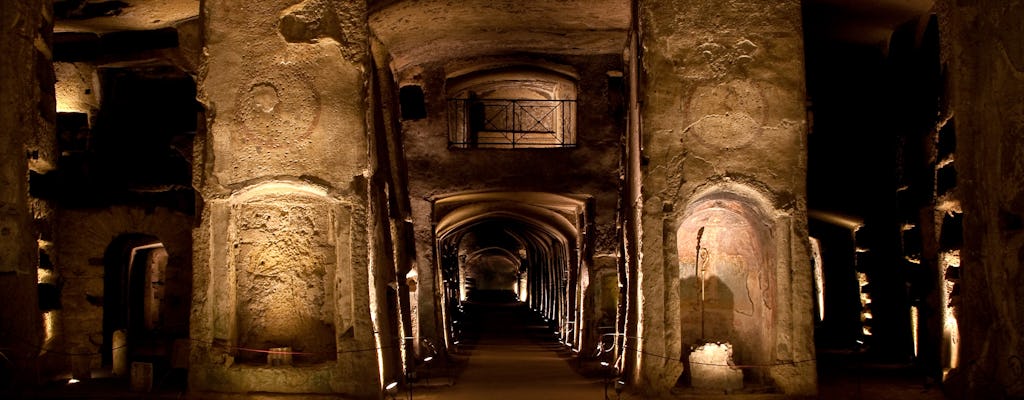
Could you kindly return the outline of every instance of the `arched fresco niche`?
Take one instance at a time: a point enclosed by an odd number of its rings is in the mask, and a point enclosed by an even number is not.
[[[263,350],[287,347],[296,353],[292,359],[295,364],[314,363],[336,359],[336,349],[333,283],[337,261],[335,241],[335,216],[333,204],[323,197],[292,188],[277,190],[267,187],[235,200],[231,206],[233,225],[237,227],[233,256],[236,278],[237,343],[239,348]],[[267,355],[257,351],[240,351],[235,358],[243,362],[266,362]]]
[[[682,353],[687,355],[692,348],[704,343],[727,342],[733,345],[733,360],[735,364],[748,366],[767,365],[771,359],[771,340],[773,333],[773,311],[775,300],[775,280],[774,273],[775,245],[771,237],[771,221],[758,210],[755,201],[737,193],[717,192],[702,197],[686,208],[677,231],[676,239],[679,268],[680,321]],[[767,380],[766,368],[745,367],[743,380],[748,384],[764,384]]]

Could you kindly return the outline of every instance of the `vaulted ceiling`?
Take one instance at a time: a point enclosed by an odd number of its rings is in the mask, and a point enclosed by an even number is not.
[[[406,1],[398,0],[369,0],[370,29],[391,50],[397,66],[433,60],[455,54],[464,57],[509,52],[569,54],[609,54],[621,51],[629,25],[632,2],[628,0],[571,0],[557,1],[535,0],[465,0],[461,1],[433,0]],[[55,32],[89,32],[102,34],[117,31],[162,29],[198,17],[201,0],[54,0]],[[853,43],[876,44],[885,40],[894,27],[926,12],[935,0],[809,0],[804,2],[807,13],[805,24],[809,35]]]

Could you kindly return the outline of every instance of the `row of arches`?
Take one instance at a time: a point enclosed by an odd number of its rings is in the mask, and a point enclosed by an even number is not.
[[[518,301],[526,303],[546,320],[562,339],[569,343],[579,343],[580,329],[572,329],[585,324],[578,294],[586,290],[588,269],[581,254],[586,251],[588,238],[585,227],[588,197],[529,192],[481,192],[454,195],[435,201],[435,238],[439,255],[439,287],[443,287],[442,306],[447,343],[458,340],[461,305],[467,301]]]
[[[545,193],[519,192],[480,192],[448,196],[434,202],[436,245],[446,343],[458,342],[460,332],[459,319],[463,302],[487,301],[498,295],[507,300],[525,302],[545,319],[564,344],[578,352],[599,346],[609,350],[608,336],[637,336],[626,327],[638,323],[633,320],[613,331],[598,322],[601,306],[608,302],[630,302],[636,307],[646,294],[630,297],[622,287],[638,283],[616,278],[621,290],[591,290],[590,281],[599,282],[609,273],[595,268],[590,241],[588,197]],[[741,185],[722,185],[698,194],[686,207],[669,216],[665,243],[674,255],[666,264],[665,290],[667,309],[678,310],[666,327],[678,341],[667,356],[684,360],[691,350],[702,343],[719,342],[732,343],[736,364],[765,366],[744,372],[746,385],[772,386],[771,364],[780,359],[793,359],[792,350],[778,338],[791,336],[793,310],[776,306],[792,297],[779,292],[779,279],[792,280],[788,261],[781,253],[789,253],[791,227],[759,192]],[[622,373],[638,365],[644,356],[622,340],[608,356]],[[689,385],[690,370],[686,367],[679,377],[680,384]],[[618,260],[635,269],[637,260]],[[620,322],[629,317],[618,315]]]

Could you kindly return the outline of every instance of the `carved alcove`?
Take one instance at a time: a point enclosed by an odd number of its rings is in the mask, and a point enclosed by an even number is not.
[[[688,205],[678,217],[675,241],[678,260],[678,280],[680,343],[684,360],[694,347],[704,343],[731,343],[733,350],[733,363],[742,367],[745,387],[771,386],[767,367],[774,360],[775,311],[778,297],[776,279],[778,237],[774,234],[775,220],[762,209],[764,202],[750,190],[712,190],[699,197]],[[689,368],[683,378],[689,378]]]
[[[232,222],[236,227],[236,243],[233,256],[236,278],[236,300],[238,347],[248,349],[290,348],[296,352],[302,352],[293,359],[301,363],[316,363],[336,359],[335,320],[332,306],[334,295],[332,282],[336,267],[332,204],[307,193],[268,192],[243,199],[232,205]],[[266,354],[242,351],[235,358],[244,362],[264,362]]]
[[[197,273],[197,304],[193,316],[195,327],[192,338],[208,345],[195,346],[189,380],[202,390],[232,392],[240,390],[291,393],[330,393],[352,390],[360,376],[348,369],[355,363],[364,364],[375,353],[350,349],[368,349],[367,335],[353,324],[354,303],[364,300],[351,286],[356,278],[352,269],[342,267],[352,264],[352,212],[350,206],[328,194],[324,188],[302,182],[275,181],[259,184],[207,203],[210,215],[209,238],[210,264]],[[352,373],[339,375],[343,369]]]

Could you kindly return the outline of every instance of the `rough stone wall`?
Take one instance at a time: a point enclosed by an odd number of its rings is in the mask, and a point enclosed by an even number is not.
[[[204,202],[201,227],[195,231],[195,265],[192,337],[211,346],[193,346],[189,382],[191,391],[322,393],[346,393],[358,396],[374,396],[380,391],[374,322],[370,317],[375,283],[368,274],[367,235],[367,44],[364,1],[321,0],[252,2],[236,0],[205,1],[202,10],[204,49],[200,70],[200,97],[207,109],[207,131],[197,155],[196,179]],[[269,367],[243,355],[245,345],[268,346],[272,343],[307,348],[320,355],[294,367]],[[303,329],[311,329],[311,337],[298,338]]]
[[[62,297],[65,346],[64,353],[77,355],[72,357],[72,369],[96,369],[101,367],[101,347],[103,336],[105,253],[115,239],[124,234],[142,234],[154,236],[162,242],[169,255],[165,285],[168,289],[166,307],[177,307],[180,313],[188,314],[190,299],[192,251],[191,240],[192,216],[162,208],[151,210],[122,206],[115,206],[101,210],[60,210],[56,219],[57,231],[54,238],[58,245],[54,260],[63,282]],[[174,317],[166,322],[171,325],[188,323],[186,317]]]
[[[620,94],[609,94],[615,88],[609,86],[608,71],[622,71],[621,55],[598,55],[594,56],[545,57],[544,61],[574,68],[579,75],[577,114],[577,147],[566,149],[448,149],[445,79],[446,70],[457,70],[478,63],[485,65],[488,60],[454,60],[448,65],[432,64],[412,67],[398,74],[399,85],[416,84],[422,87],[426,98],[427,118],[403,121],[404,145],[409,174],[409,192],[415,228],[416,252],[419,266],[420,324],[422,330],[440,333],[440,326],[433,326],[438,313],[434,306],[437,298],[427,298],[435,293],[435,270],[434,239],[431,222],[431,197],[463,191],[482,190],[507,190],[581,194],[594,196],[594,254],[613,254],[616,248],[615,223],[619,186],[618,174],[623,117],[609,98]]]
[[[32,214],[28,202],[28,162],[25,158],[29,143],[35,142],[37,137],[47,137],[53,133],[52,90],[40,90],[48,83],[53,84],[50,33],[52,29],[52,15],[48,2],[33,0],[0,3],[0,50],[8,60],[0,64],[0,158],[0,261],[0,347],[5,361],[0,369],[0,393],[13,389],[17,385],[31,385],[37,381],[37,356],[42,337],[40,316],[37,297],[36,272],[37,253],[36,234],[31,218]]]
[[[951,104],[956,117],[958,189],[967,195],[962,196],[964,246],[961,256],[961,308],[957,313],[961,334],[960,369],[951,373],[947,385],[953,398],[976,398],[997,399],[1024,398],[1024,305],[1024,277],[1020,268],[1024,260],[1024,154],[1024,81],[1024,48],[1020,44],[1024,34],[1024,4],[1017,2],[991,1],[939,1],[944,61],[947,65],[951,83]]]
[[[639,357],[638,382],[656,392],[670,389],[682,372],[679,324],[678,278],[674,234],[682,220],[679,213],[702,192],[721,192],[739,196],[744,203],[766,208],[774,242],[769,244],[778,255],[768,272],[777,281],[771,324],[772,346],[768,351],[781,366],[766,368],[772,384],[786,394],[812,394],[816,390],[811,315],[811,285],[806,226],[805,187],[806,166],[805,101],[801,14],[799,1],[732,1],[725,5],[716,2],[642,1],[639,6],[640,62],[640,116],[643,129],[643,190],[642,251],[639,275],[640,338],[644,355]]]

